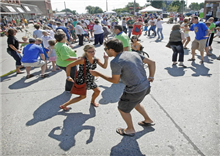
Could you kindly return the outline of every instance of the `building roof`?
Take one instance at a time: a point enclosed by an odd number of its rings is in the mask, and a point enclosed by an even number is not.
[[[21,6],[17,4],[5,3],[1,3],[0,1],[1,13],[2,14],[14,14],[25,13],[25,10],[21,8]]]
[[[37,7],[39,6],[27,4],[21,3],[22,8],[27,12],[25,13],[36,14],[41,15],[42,13],[40,9]]]

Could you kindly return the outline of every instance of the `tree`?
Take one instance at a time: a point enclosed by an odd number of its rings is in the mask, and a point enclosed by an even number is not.
[[[172,2],[171,5],[172,6],[178,6],[178,10],[175,12],[183,12],[186,5],[185,1],[183,0],[176,0]]]
[[[160,8],[159,9],[163,8],[163,1],[154,0],[150,0],[151,5],[156,8]]]
[[[96,6],[96,7],[91,6],[87,6],[86,9],[89,14],[103,13],[103,11],[100,7]]]
[[[200,8],[199,4],[196,2],[194,2],[190,4],[189,7],[191,10],[199,10]]]
[[[201,9],[204,8],[204,2],[203,2],[199,4],[199,8]]]
[[[175,6],[169,5],[167,9],[168,12],[177,12],[179,8],[179,6],[173,5]]]
[[[76,10],[71,10],[68,8],[61,10],[61,12],[69,12],[73,14],[74,15],[75,15],[77,14]]]

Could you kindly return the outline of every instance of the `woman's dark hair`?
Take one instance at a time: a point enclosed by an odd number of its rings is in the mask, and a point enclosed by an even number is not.
[[[34,26],[37,30],[38,28],[39,30],[40,26],[39,24],[35,24]]]
[[[125,18],[122,19],[125,20]]]
[[[95,21],[95,24],[98,24],[99,22],[100,21]]]
[[[123,29],[121,25],[116,25],[115,24],[114,29],[118,29],[118,30],[122,31]]]
[[[131,38],[131,42],[133,42],[133,39],[137,39],[137,37],[136,36],[132,36]]]
[[[16,31],[14,30],[16,29],[11,28],[9,29],[8,30],[7,34],[8,32],[8,36],[13,36]]]
[[[123,45],[121,41],[115,38],[111,39],[110,39],[103,44],[108,48],[106,49],[112,49],[117,53],[123,52]]]
[[[62,41],[66,36],[65,32],[59,31],[61,32],[56,32],[56,34],[54,36],[57,41],[58,42]]]

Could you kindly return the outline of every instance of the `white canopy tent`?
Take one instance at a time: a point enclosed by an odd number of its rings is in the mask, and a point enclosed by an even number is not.
[[[104,14],[116,14],[116,12],[114,11],[108,11],[104,12]]]
[[[147,6],[147,7],[139,11],[140,12],[162,12],[162,9],[158,9],[153,7],[154,6]]]

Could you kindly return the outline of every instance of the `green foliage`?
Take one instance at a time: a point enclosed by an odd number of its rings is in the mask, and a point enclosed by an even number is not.
[[[183,12],[185,7],[186,7],[186,5],[185,0],[174,0],[168,7],[169,9],[169,6],[171,10],[174,9],[172,10],[176,10],[176,8],[178,8],[177,11],[174,12]]]
[[[96,6],[96,7],[91,6],[87,6],[86,9],[89,14],[103,13],[103,11],[100,7]]]
[[[74,15],[75,15],[77,14],[76,10],[71,10],[68,8],[61,10],[61,12],[69,12],[73,14]]]
[[[118,14],[125,12],[129,12],[130,11],[126,8],[120,8],[112,10],[114,11]]]
[[[152,6],[159,9],[163,8],[163,1],[153,0],[150,1]]]
[[[177,12],[179,10],[179,6],[175,5],[174,6],[170,5],[169,5],[167,9],[168,12]]]
[[[197,3],[194,2],[190,4],[189,7],[191,10],[199,10],[203,8],[204,8],[204,2],[200,3],[195,2]]]

